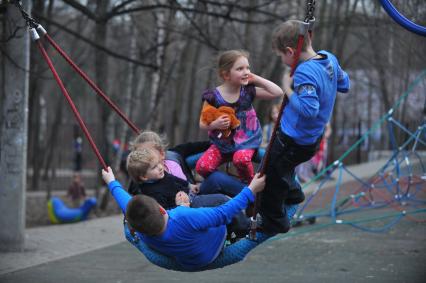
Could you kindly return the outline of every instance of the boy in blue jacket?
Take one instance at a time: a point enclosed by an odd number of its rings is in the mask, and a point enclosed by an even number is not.
[[[185,206],[179,206],[170,210],[166,210],[151,197],[143,195],[130,196],[116,180],[110,167],[106,170],[102,170],[102,177],[125,215],[130,229],[135,230],[139,238],[156,251],[173,258],[185,268],[195,270],[205,266],[214,261],[222,250],[226,237],[226,224],[230,222],[235,214],[246,208],[248,204],[254,201],[254,196],[264,188],[265,182],[265,177],[260,177],[256,174],[249,186],[245,187],[237,196],[221,206],[212,208],[192,208]]]
[[[348,92],[350,85],[350,81],[348,76],[339,65],[337,58],[328,51],[314,51],[310,37],[306,35],[297,66],[292,79],[287,73],[284,77],[283,84],[284,91],[288,98],[288,103],[283,113],[278,131],[270,152],[270,161],[265,171],[267,177],[265,189],[262,193],[262,197],[259,210],[262,217],[264,233],[285,233],[289,230],[290,226],[286,211],[282,209],[283,204],[291,205],[303,202],[305,198],[299,183],[295,181],[295,167],[300,164],[312,158],[317,150],[326,125],[331,117],[337,92]],[[300,21],[290,20],[278,26],[273,33],[272,42],[273,48],[280,57],[285,65],[291,66],[295,58]]]

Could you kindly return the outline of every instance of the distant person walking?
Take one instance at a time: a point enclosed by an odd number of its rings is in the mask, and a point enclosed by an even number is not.
[[[82,143],[83,141],[81,135],[80,137],[79,129],[77,125],[75,125],[74,128],[74,139],[73,143],[74,159],[74,171],[79,172],[82,170]]]
[[[79,172],[75,172],[73,176],[73,180],[67,191],[67,196],[70,197],[72,204],[73,207],[79,207],[86,196],[85,188],[83,183],[81,179],[81,176]]]

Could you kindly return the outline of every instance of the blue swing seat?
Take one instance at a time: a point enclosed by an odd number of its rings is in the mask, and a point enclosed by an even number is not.
[[[183,267],[174,259],[151,249],[151,248],[138,238],[137,235],[133,236],[130,231],[126,223],[124,226],[124,233],[127,240],[141,252],[142,252],[151,263],[160,267],[171,270],[187,272],[195,272],[220,268],[242,261],[249,252],[260,244],[269,239],[273,235],[267,235],[263,233],[257,232],[257,239],[253,240],[245,238],[231,245],[225,247],[216,259],[208,265],[196,270],[188,270]],[[296,212],[299,205],[286,206],[288,217],[291,220]]]
[[[48,216],[50,220],[53,224],[69,223],[82,221],[87,219],[88,216],[93,207],[95,207],[97,203],[96,198],[92,197],[91,198],[87,198],[81,206],[77,208],[71,208],[67,207],[65,203],[61,199],[57,197],[53,197],[47,202],[48,212]]]

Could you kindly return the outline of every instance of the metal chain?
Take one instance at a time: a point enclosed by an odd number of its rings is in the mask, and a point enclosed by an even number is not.
[[[306,15],[304,21],[304,22],[308,23],[310,21],[316,19],[314,18],[315,4],[316,0],[307,0],[306,9]]]
[[[22,6],[22,5],[21,1],[15,0],[10,0],[10,3],[14,4],[20,11],[28,26],[28,27],[33,28],[37,28],[38,24],[34,19],[30,17],[28,13],[26,12]]]

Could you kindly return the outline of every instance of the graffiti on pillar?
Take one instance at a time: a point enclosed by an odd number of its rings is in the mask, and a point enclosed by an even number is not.
[[[11,100],[10,106],[6,108],[6,115],[5,119],[6,133],[7,135],[8,130],[6,129],[17,129],[17,130],[21,128],[23,124],[22,117],[23,119],[22,111],[20,107],[22,100],[22,95],[20,91],[15,91]]]
[[[18,151],[23,150],[24,137],[25,133],[22,133],[23,123],[23,118],[24,114],[22,108],[22,101],[23,97],[21,91],[15,91],[13,96],[10,102],[6,107],[5,111],[2,146],[2,166],[7,172],[7,174],[16,174],[22,172],[22,164],[19,159],[23,155]]]
[[[6,116],[5,123],[6,129],[19,129],[22,124],[22,116],[19,112],[19,109],[15,109],[7,109],[6,112]]]

